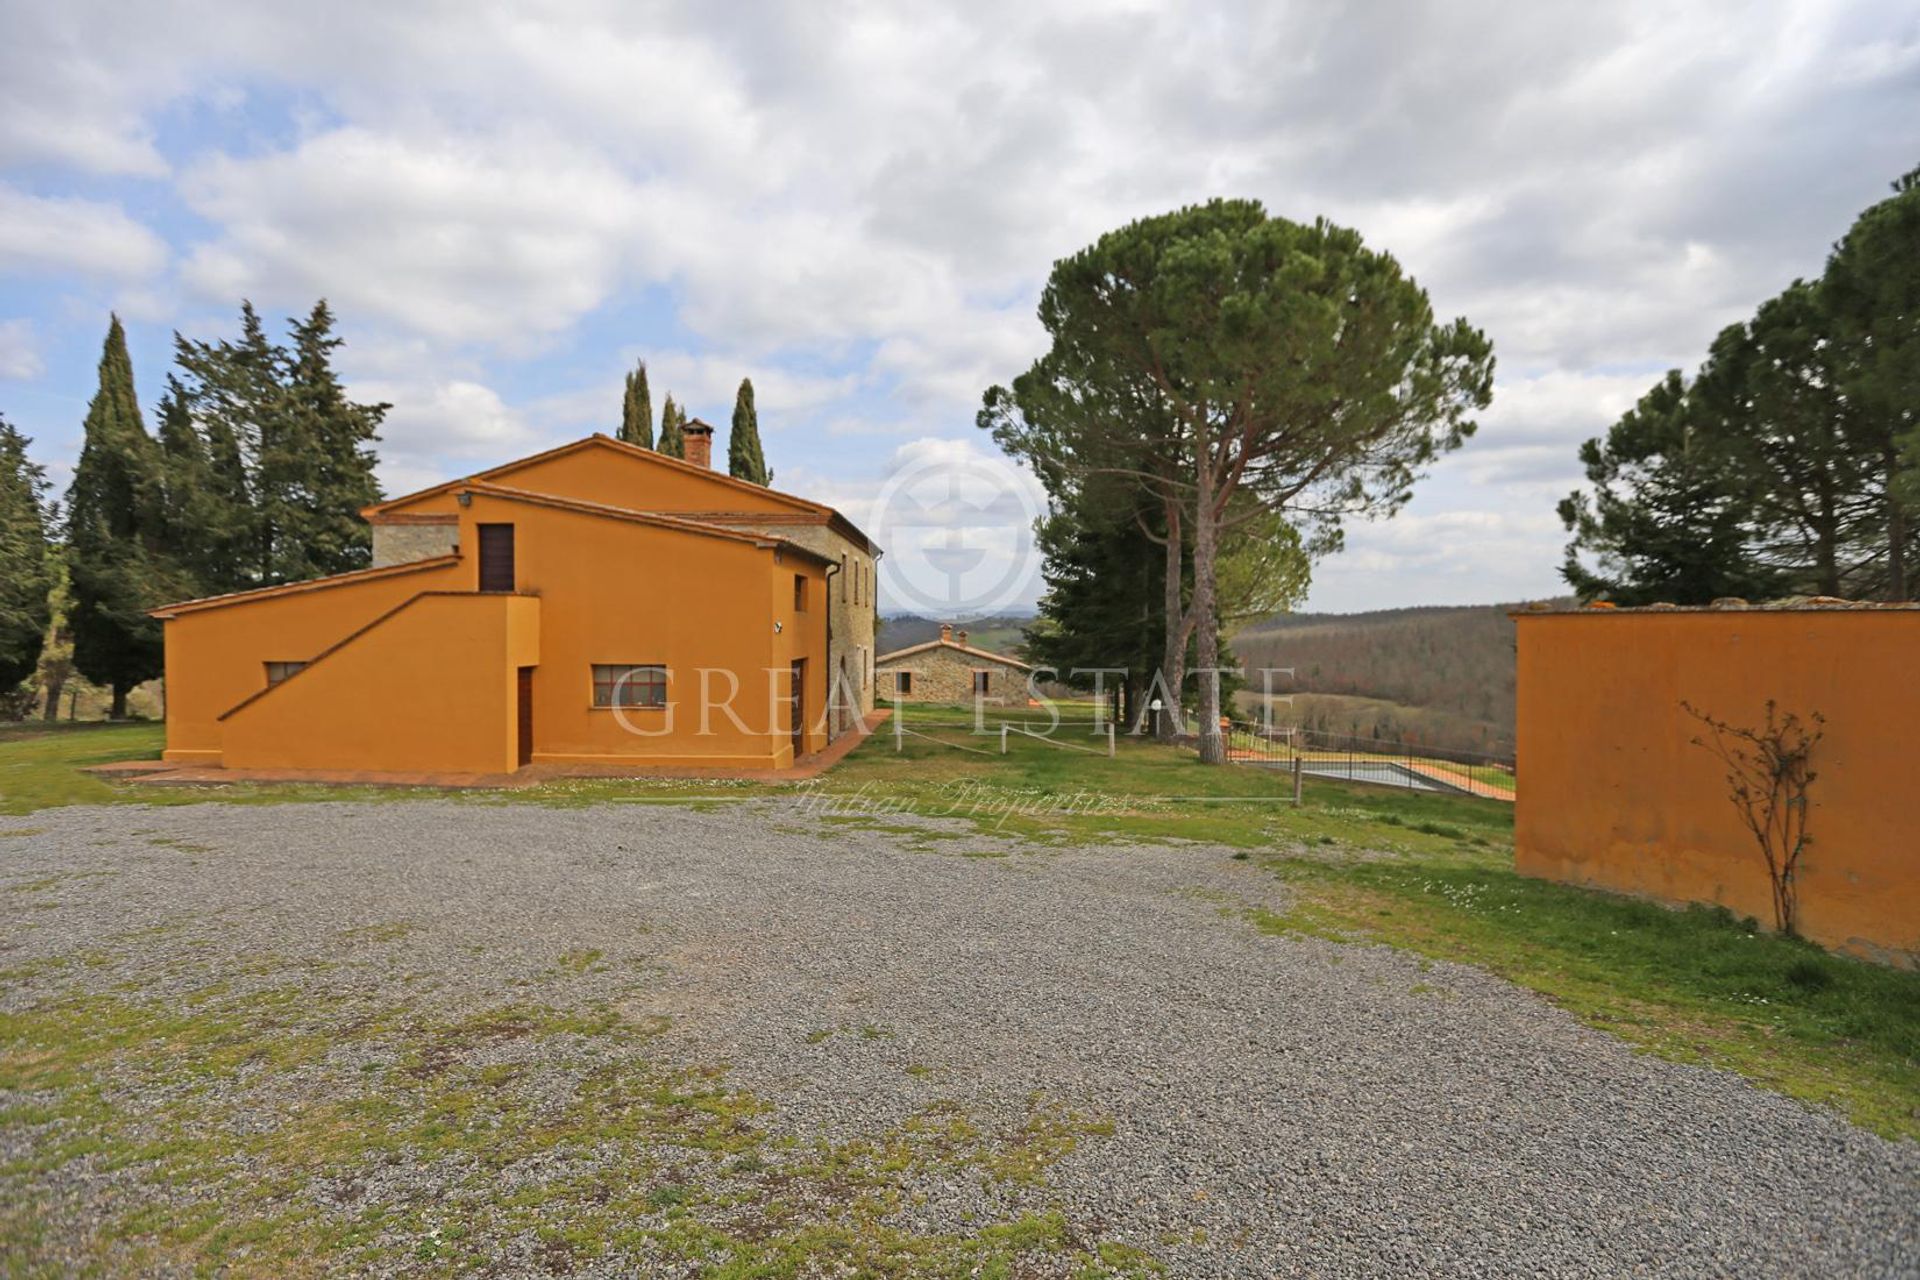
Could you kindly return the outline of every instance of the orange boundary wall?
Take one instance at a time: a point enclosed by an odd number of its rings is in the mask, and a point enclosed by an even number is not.
[[[1722,720],[1747,727],[1762,724],[1769,697],[1785,712],[1826,716],[1825,737],[1816,749],[1809,810],[1811,845],[1800,863],[1800,932],[1822,944],[1906,967],[1920,966],[1920,829],[1913,796],[1920,779],[1920,607],[1589,611],[1518,613],[1518,789],[1515,864],[1524,874],[1680,902],[1718,903],[1771,925],[1769,885],[1763,858],[1729,797],[1723,764],[1694,740],[1707,730],[1680,707],[1683,699]]]

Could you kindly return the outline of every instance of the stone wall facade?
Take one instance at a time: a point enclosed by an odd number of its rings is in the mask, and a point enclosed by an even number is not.
[[[989,686],[982,701],[993,706],[1024,705],[1028,698],[1028,669],[1015,661],[943,641],[928,647],[911,649],[889,657],[877,665],[884,696],[890,701],[954,704],[971,704],[975,699],[974,677],[977,672],[987,672]],[[904,694],[896,693],[896,672],[912,672],[911,690]]]
[[[458,517],[434,517],[430,519],[388,520],[371,525],[373,567],[382,568],[446,555],[458,549]]]
[[[727,528],[779,538],[824,556],[840,567],[828,582],[831,641],[828,658],[832,709],[828,730],[830,742],[857,725],[875,706],[875,641],[877,630],[877,607],[875,601],[875,558],[863,545],[826,524],[773,522],[759,523],[731,516],[724,521]]]

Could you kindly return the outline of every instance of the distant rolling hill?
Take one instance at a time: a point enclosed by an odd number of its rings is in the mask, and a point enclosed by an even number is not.
[[[954,622],[956,627],[966,629],[970,646],[1017,657],[1024,639],[1022,629],[1033,621],[1033,615],[998,615]],[[923,643],[938,638],[941,621],[910,614],[884,616],[876,645],[881,654]]]
[[[1273,694],[1292,695],[1292,702],[1275,706],[1275,720],[1333,734],[1504,755],[1513,753],[1515,712],[1514,627],[1508,613],[1526,607],[1520,604],[1420,607],[1347,614],[1285,614],[1242,627],[1229,641],[1233,654],[1248,673],[1247,687],[1237,697],[1240,713],[1256,713],[1263,695],[1258,668],[1294,668],[1293,681],[1274,676]],[[971,645],[1017,656],[1032,616],[1004,615],[963,621]],[[937,638],[940,621],[910,614],[884,618],[877,648],[884,653]]]
[[[1514,626],[1507,614],[1523,604],[1407,608],[1343,615],[1315,614],[1283,615],[1244,627],[1231,641],[1233,652],[1250,674],[1248,689],[1239,696],[1242,710],[1256,710],[1262,695],[1258,667],[1294,668],[1292,686],[1276,675],[1273,692],[1293,694],[1293,703],[1275,708],[1276,720],[1331,733],[1506,754],[1513,751],[1515,711]]]

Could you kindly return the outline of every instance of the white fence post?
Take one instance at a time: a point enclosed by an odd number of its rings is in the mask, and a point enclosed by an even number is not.
[[[1008,751],[1008,726],[1004,724],[1001,726],[1000,739],[1000,754],[1005,755]]]

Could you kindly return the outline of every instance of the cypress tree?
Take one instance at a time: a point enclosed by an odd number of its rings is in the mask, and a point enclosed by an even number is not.
[[[26,707],[11,696],[15,689],[37,670],[51,618],[52,558],[43,498],[46,485],[43,468],[31,462],[25,451],[29,441],[0,416],[0,709],[10,714]]]
[[[71,624],[75,667],[87,679],[112,690],[112,718],[125,718],[128,692],[163,672],[161,628],[145,611],[176,596],[179,583],[158,556],[155,536],[160,485],[157,451],[141,420],[123,328],[115,315],[111,322],[99,367],[99,385],[85,420],[84,441],[68,494],[66,545],[72,592]]]
[[[618,438],[625,442],[649,449],[654,447],[651,401],[646,364],[641,360],[636,369],[626,375],[622,423]]]
[[[731,424],[728,454],[728,470],[730,476],[765,486],[770,485],[773,476],[766,463],[758,428],[754,392],[750,379],[743,378],[737,393]]]
[[[658,451],[667,456],[684,459],[685,453],[684,426],[686,417],[669,393],[666,399],[662,412]]]

